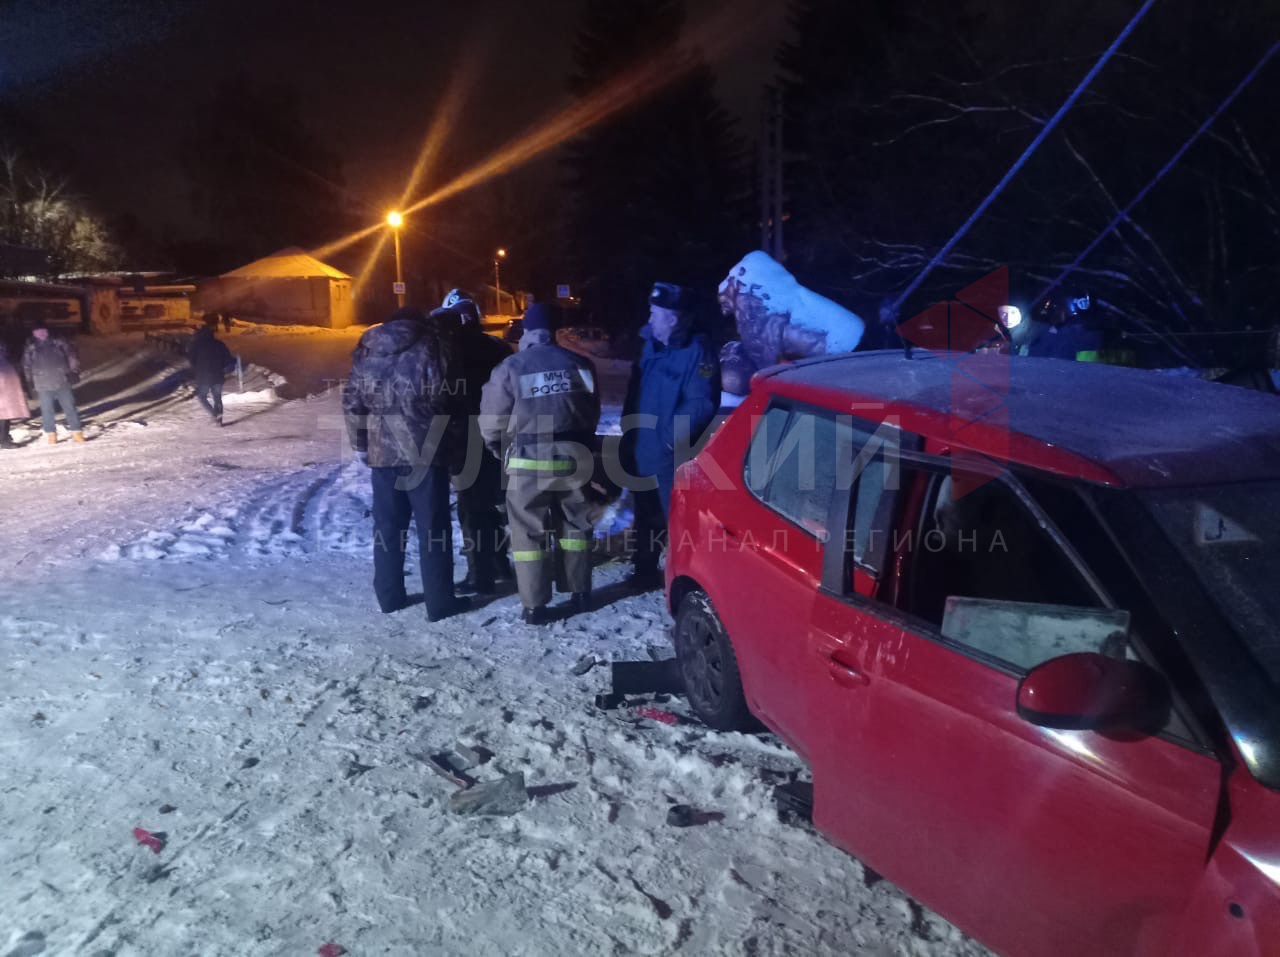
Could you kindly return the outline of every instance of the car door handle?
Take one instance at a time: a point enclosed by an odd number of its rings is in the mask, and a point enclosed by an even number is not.
[[[830,675],[840,686],[851,689],[857,689],[869,685],[869,678],[861,668],[848,660],[849,653],[840,647],[830,651],[828,669]]]

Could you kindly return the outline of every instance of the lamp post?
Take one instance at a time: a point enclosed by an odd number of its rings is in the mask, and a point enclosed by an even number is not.
[[[386,221],[393,231],[396,268],[395,292],[398,306],[403,307],[405,303],[404,288],[402,273],[400,229],[403,224],[403,215],[397,211],[388,212]]]
[[[500,264],[501,260],[506,257],[507,253],[506,248],[497,248],[495,255],[494,263],[495,275],[495,314],[499,314],[501,310]]]

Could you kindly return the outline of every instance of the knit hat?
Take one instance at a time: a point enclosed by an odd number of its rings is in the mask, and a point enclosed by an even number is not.
[[[528,306],[523,317],[523,331],[545,330],[549,331],[553,329],[555,325],[553,311],[548,304],[535,302]]]

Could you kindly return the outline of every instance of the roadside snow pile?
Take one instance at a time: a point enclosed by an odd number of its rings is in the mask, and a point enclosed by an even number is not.
[[[861,340],[866,325],[861,318],[834,302],[804,287],[782,266],[762,251],[753,251],[733,267],[719,288],[719,302],[723,312],[734,315],[742,343],[741,352],[722,358],[722,372],[727,369],[725,390],[745,395],[745,385],[754,371],[780,362],[820,355],[852,351]],[[755,368],[739,369],[745,359]]]

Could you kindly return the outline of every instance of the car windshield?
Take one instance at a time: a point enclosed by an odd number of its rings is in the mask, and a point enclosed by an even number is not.
[[[1153,491],[1141,494],[1151,515],[1196,574],[1210,596],[1275,686],[1280,686],[1280,548],[1280,482],[1268,481],[1201,488]]]

